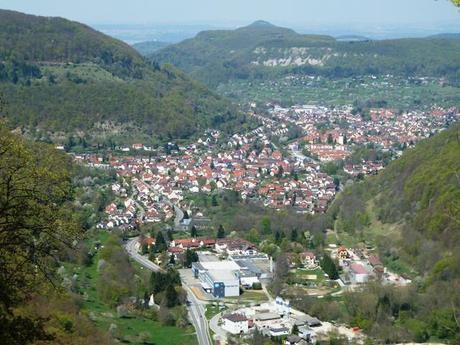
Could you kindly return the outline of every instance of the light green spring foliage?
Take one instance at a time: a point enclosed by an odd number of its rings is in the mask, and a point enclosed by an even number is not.
[[[51,279],[54,268],[51,263],[53,258],[63,245],[71,246],[73,241],[78,236],[78,227],[74,221],[70,204],[72,193],[70,165],[66,158],[49,146],[37,144],[32,144],[9,132],[7,128],[0,124],[0,264],[2,268],[0,272],[0,306],[3,310],[7,310],[19,303],[42,282],[44,278]]]

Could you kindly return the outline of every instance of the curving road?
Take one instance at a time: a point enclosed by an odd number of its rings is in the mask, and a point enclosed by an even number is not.
[[[224,313],[219,313],[212,317],[209,322],[209,325],[212,330],[216,335],[216,339],[217,339],[223,343],[227,343],[227,335],[228,333],[218,325],[219,320],[223,314]]]
[[[187,293],[187,298],[189,302],[187,306],[190,319],[196,331],[199,345],[212,345],[212,344],[209,332],[209,326],[205,314],[205,307],[196,297],[188,285],[183,284],[182,286]],[[155,264],[143,256],[139,254],[136,248],[136,244],[138,241],[138,237],[131,239],[126,243],[125,248],[129,256],[144,267],[152,271],[158,272],[159,271],[164,271],[161,267]]]

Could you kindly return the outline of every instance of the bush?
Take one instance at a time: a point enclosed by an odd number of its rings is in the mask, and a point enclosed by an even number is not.
[[[252,284],[252,289],[255,290],[262,290],[262,284],[260,282],[256,282]]]

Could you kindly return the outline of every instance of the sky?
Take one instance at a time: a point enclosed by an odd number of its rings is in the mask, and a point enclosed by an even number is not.
[[[247,25],[257,20],[265,20],[277,25],[291,28],[300,33],[311,34],[324,34],[333,36],[358,35],[374,39],[421,37],[442,33],[460,33],[460,11],[448,0],[0,0],[0,8],[14,10],[31,14],[49,16],[58,16],[85,23],[107,34],[130,43],[155,40],[175,43],[194,36],[200,31],[219,28],[234,28]]]
[[[32,14],[52,16],[60,16],[90,24],[137,24],[170,23],[218,24],[231,23],[249,23],[259,19],[263,19],[279,24],[289,24],[297,26],[347,24],[397,25],[410,24],[427,25],[431,26],[460,23],[460,14],[448,0],[0,0],[0,8],[15,10]]]

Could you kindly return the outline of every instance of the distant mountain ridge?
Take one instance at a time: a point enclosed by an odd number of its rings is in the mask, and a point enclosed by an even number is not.
[[[208,127],[223,128],[241,120],[231,104],[169,65],[161,67],[145,59],[129,45],[98,32],[85,25],[61,18],[41,17],[10,11],[0,10],[0,93],[6,98],[8,114],[2,114],[7,117],[11,126],[23,126],[54,131],[74,132],[78,130],[88,133],[96,123],[108,122],[124,126],[128,124],[137,131],[147,136],[165,139],[186,138]]]
[[[456,39],[460,39],[460,33],[443,33],[439,34],[428,36],[428,38],[439,38]]]
[[[137,50],[140,54],[144,56],[148,56],[159,50],[168,46],[172,44],[173,43],[168,42],[154,41],[144,41],[146,42],[141,42],[133,44],[132,47]]]
[[[438,76],[447,77],[453,80],[460,80],[460,41],[454,38],[423,38],[384,40],[378,41],[359,38],[340,40],[324,35],[307,35],[299,34],[288,28],[279,27],[263,21],[258,21],[250,25],[233,30],[218,30],[201,32],[194,38],[167,47],[152,54],[151,59],[161,64],[170,62],[191,75],[194,78],[214,87],[233,79],[269,78],[274,75],[283,75],[287,73],[313,74],[336,78],[360,75],[384,75],[389,74],[405,76]]]

